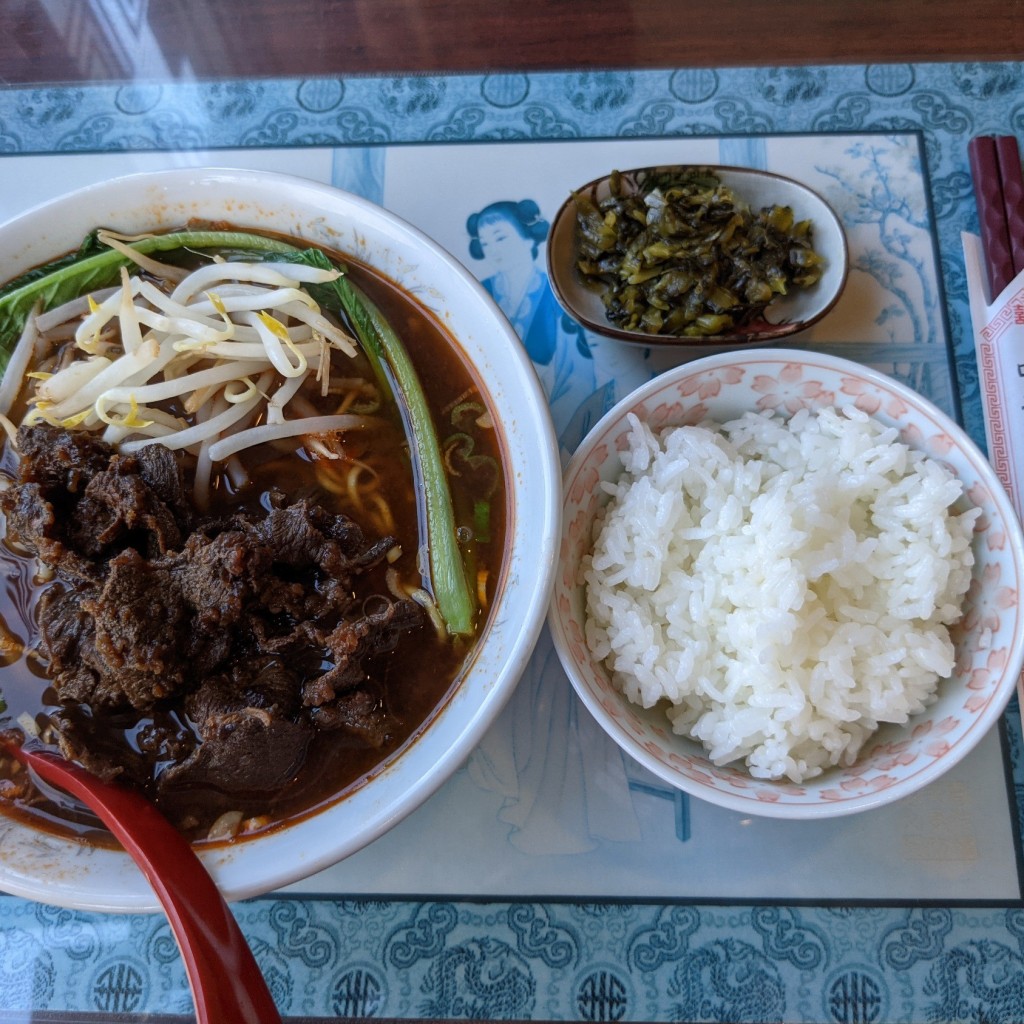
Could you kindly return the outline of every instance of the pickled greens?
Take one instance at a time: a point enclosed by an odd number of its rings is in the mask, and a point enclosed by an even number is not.
[[[775,297],[816,284],[824,268],[824,259],[813,247],[813,224],[808,220],[797,221],[790,206],[774,205],[755,211],[709,168],[684,167],[677,169],[658,169],[629,176],[616,171],[609,178],[609,194],[600,200],[590,191],[573,193],[576,207],[576,267],[583,280],[600,288],[607,318],[619,328],[656,335],[703,337],[730,334],[762,318],[766,307]]]

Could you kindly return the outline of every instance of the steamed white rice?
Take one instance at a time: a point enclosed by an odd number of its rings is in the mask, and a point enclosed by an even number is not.
[[[621,479],[605,486],[611,498],[597,520],[593,553],[580,568],[586,585],[586,640],[628,699],[647,708],[663,704],[675,732],[699,740],[717,765],[743,761],[755,777],[804,781],[835,765],[849,765],[881,722],[902,723],[934,701],[939,682],[953,671],[954,653],[948,627],[958,620],[974,562],[970,544],[978,509],[967,507],[960,482],[945,466],[898,441],[898,433],[855,409],[825,409],[784,419],[754,413],[722,425],[674,427],[655,433],[633,416]]]

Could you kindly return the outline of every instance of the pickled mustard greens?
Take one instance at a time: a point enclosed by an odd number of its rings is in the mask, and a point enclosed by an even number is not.
[[[755,212],[711,170],[700,168],[646,172],[631,178],[616,171],[611,174],[609,196],[599,200],[587,192],[573,193],[577,210],[577,269],[584,280],[601,286],[607,318],[620,328],[657,335],[700,337],[727,334],[758,319],[773,298],[818,282],[825,263],[813,247],[811,221],[796,221],[791,207],[772,205]]]

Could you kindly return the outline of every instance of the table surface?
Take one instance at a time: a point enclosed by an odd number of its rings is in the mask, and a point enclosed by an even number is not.
[[[773,139],[886,135],[888,145],[913,157],[902,173],[922,188],[920,210],[875,209],[847,214],[866,271],[889,223],[900,245],[917,238],[899,257],[934,293],[907,303],[924,326],[892,354],[896,370],[959,411],[977,440],[982,433],[958,232],[976,225],[964,144],[976,131],[1024,131],[1023,0],[961,1],[719,0],[718,4],[665,0],[487,0],[165,0],[0,0],[0,141],[1,219],[9,214],[12,181],[19,197],[44,198],[50,182],[102,174],[120,150],[127,169],[228,155],[290,169],[293,151],[302,148],[305,174],[321,159],[324,180],[372,191],[385,158],[390,189],[374,197],[392,207],[402,204],[401,173],[421,174],[430,146],[469,143],[480,160],[505,139],[578,149],[614,137],[710,137],[720,153],[749,154]],[[593,1019],[802,1020],[890,1024],[928,1019],[1024,1020],[1024,909],[1020,818],[1024,788],[1019,717],[993,738],[987,773],[1007,776],[1010,813],[984,812],[1012,838],[988,838],[1007,863],[996,895],[960,897],[948,886],[923,897],[897,879],[895,897],[791,898],[766,889],[748,900],[722,891],[706,898],[601,901],[511,899],[497,886],[490,897],[448,900],[354,886],[360,864],[316,888],[240,904],[236,912],[289,1018],[387,1014],[410,1017],[504,1016]],[[187,1011],[188,994],[165,928],[154,918],[77,913],[0,896],[0,1021],[110,1019],[152,1021]],[[945,795],[945,810],[923,807],[919,823],[939,834],[977,803],[969,773]],[[891,328],[850,319],[823,343],[865,343],[848,351],[866,361]],[[923,359],[909,346],[937,333],[946,343]],[[589,92],[584,72],[610,72]],[[337,117],[339,104],[356,112],[352,122]],[[853,167],[840,183],[854,193]]]
[[[4,30],[0,35],[0,81],[14,84],[151,79],[419,73],[580,68],[722,67],[797,64],[1020,59],[1024,54],[1024,2],[1017,0],[827,0],[431,0],[168,0],[160,3],[83,0],[73,5],[54,0],[3,0]]]

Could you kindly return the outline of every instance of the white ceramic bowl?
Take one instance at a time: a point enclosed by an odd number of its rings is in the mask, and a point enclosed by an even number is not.
[[[681,366],[649,382],[606,414],[580,446],[565,472],[562,540],[549,619],[557,652],[580,698],[606,731],[626,752],[663,780],[692,795],[746,814],[803,820],[836,816],[875,808],[922,788],[961,760],[997,721],[1013,692],[1024,660],[1024,614],[1019,597],[1024,579],[1024,536],[1007,496],[986,459],[961,429],[931,403],[891,378],[848,360],[799,351],[767,349],[714,355]],[[720,423],[749,411],[770,409],[786,414],[823,405],[855,406],[900,429],[902,440],[949,465],[964,484],[970,500],[984,510],[973,541],[976,561],[962,627],[956,638],[957,663],[953,677],[940,683],[938,700],[904,726],[884,726],[868,743],[852,767],[833,769],[801,785],[755,779],[742,767],[715,767],[698,743],[674,734],[663,711],[633,705],[612,685],[607,668],[590,656],[584,637],[584,591],[577,579],[581,559],[591,546],[593,517],[605,499],[599,485],[622,474],[617,450],[625,447],[630,411],[655,428],[710,419]]]
[[[129,176],[84,189],[30,211],[0,227],[0,282],[75,247],[97,225],[132,232],[181,226],[191,218],[229,221],[234,226],[278,231],[353,255],[397,282],[437,315],[467,355],[492,403],[505,454],[508,486],[508,548],[492,614],[459,687],[422,734],[363,786],[329,808],[267,835],[201,852],[202,859],[228,900],[256,895],[315,873],[365,846],[425,800],[470,753],[511,693],[529,657],[544,620],[554,566],[560,514],[560,464],[546,399],[518,337],[482,288],[455,258],[407,223],[363,199],[318,183],[283,175],[231,169],[186,169]],[[159,905],[141,873],[124,853],[87,847],[34,830],[7,817],[0,817],[0,890],[67,907],[117,911],[155,910]]]

